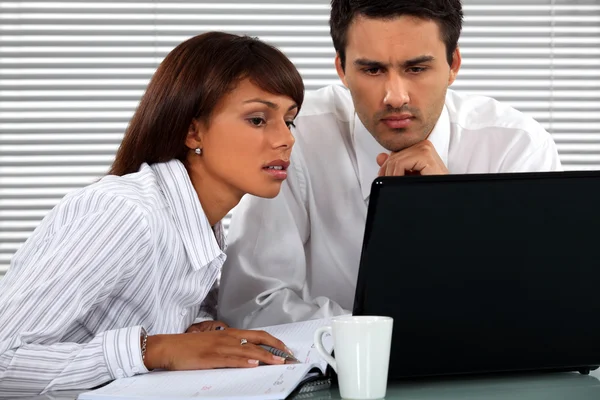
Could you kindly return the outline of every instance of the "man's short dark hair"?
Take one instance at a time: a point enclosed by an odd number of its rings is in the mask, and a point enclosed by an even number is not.
[[[331,0],[330,31],[334,46],[341,59],[342,67],[345,68],[345,61],[348,29],[355,17],[360,16],[371,18],[389,19],[405,15],[431,20],[438,23],[443,41],[445,44],[448,63],[452,65],[453,54],[457,46],[462,27],[463,16],[461,0]]]

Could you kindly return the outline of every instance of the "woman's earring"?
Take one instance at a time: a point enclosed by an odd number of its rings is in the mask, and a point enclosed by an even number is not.
[[[195,153],[198,155],[201,155],[202,153],[202,149],[198,147],[198,148],[195,149]]]

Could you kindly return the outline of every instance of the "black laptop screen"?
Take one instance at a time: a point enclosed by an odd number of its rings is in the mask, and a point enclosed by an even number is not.
[[[371,198],[355,304],[355,314],[391,315],[395,318],[390,377],[437,374],[567,367],[600,363],[600,182],[600,173],[553,173],[486,176],[479,175],[430,178],[386,178],[375,182]]]

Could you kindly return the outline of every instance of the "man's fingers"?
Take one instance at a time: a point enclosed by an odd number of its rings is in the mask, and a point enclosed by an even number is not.
[[[383,175],[379,176],[400,176],[422,174],[429,164],[417,155],[407,153],[403,154],[398,153],[398,156],[390,157],[382,168],[384,171],[379,170]]]
[[[404,149],[397,152],[393,152],[389,155],[382,153],[377,156],[377,162],[380,167],[379,176],[393,176],[416,175],[433,175],[448,174],[449,172],[443,161],[430,141],[425,140],[410,147]]]
[[[378,176],[385,176],[386,174],[387,162],[388,162],[390,157],[388,154],[384,153],[380,153],[377,157],[376,159],[377,163],[380,167],[378,174]]]
[[[380,153],[376,158],[377,164],[381,167],[383,167],[387,159],[388,161],[389,155],[385,153]]]
[[[392,172],[389,174],[392,176],[404,176],[406,172],[406,169],[401,165],[400,165],[397,164],[392,166]]]

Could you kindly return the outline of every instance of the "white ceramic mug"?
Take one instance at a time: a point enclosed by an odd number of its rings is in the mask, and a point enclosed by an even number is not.
[[[373,316],[342,316],[332,318],[331,326],[325,326],[316,330],[314,337],[314,341],[316,348],[320,354],[337,373],[341,397],[345,399],[382,399],[386,393],[393,323],[393,319],[389,317]],[[322,338],[325,333],[329,333],[333,336],[335,359],[323,348]]]

